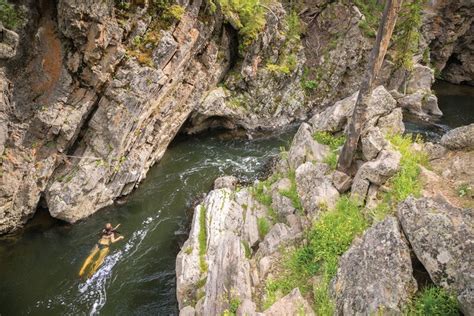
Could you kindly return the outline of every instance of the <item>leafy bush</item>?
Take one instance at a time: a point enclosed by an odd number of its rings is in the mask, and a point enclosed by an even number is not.
[[[260,4],[260,0],[218,0],[219,5],[226,19],[235,27],[239,30],[239,34],[241,35],[243,40],[242,43],[244,47],[249,45],[257,38],[259,33],[263,30],[266,22],[264,9]]]
[[[460,315],[457,302],[455,296],[451,294],[442,288],[438,287],[427,287],[420,292],[410,306],[407,315],[419,316],[425,315],[428,316],[451,316]]]
[[[21,15],[17,10],[15,10],[14,6],[10,4],[5,0],[0,0],[0,20],[1,22],[6,28],[11,29],[15,29],[22,23],[23,19]]]

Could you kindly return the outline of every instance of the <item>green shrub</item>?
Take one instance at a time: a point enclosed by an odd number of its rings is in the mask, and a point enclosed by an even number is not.
[[[242,38],[242,42],[243,47],[250,45],[258,36],[258,35],[263,29],[266,22],[264,9],[260,4],[260,0],[217,0],[224,16],[231,24],[237,28]]]
[[[0,20],[1,22],[6,28],[11,29],[16,29],[23,21],[23,19],[20,13],[15,9],[13,5],[9,4],[6,0],[0,0]]]
[[[364,15],[365,19],[359,22],[359,26],[363,34],[368,37],[375,37],[382,14],[383,10],[383,5],[378,2],[380,1],[374,0],[354,0],[354,4],[358,7],[362,14]]]
[[[172,5],[166,10],[166,14],[168,18],[173,19],[180,20],[183,15],[185,12],[185,8],[179,5],[175,4],[173,5]]]
[[[420,316],[424,315],[429,316],[451,316],[460,315],[457,302],[456,297],[448,292],[442,288],[438,287],[427,287],[420,292],[410,306],[407,314],[411,316]]]
[[[410,70],[413,68],[413,56],[418,53],[420,37],[420,29],[422,25],[422,12],[423,6],[426,0],[412,0],[408,1],[404,1],[401,10],[400,10],[392,39],[395,52],[394,61],[397,66]]]
[[[206,215],[207,211],[205,207],[201,205],[201,210],[199,220],[200,228],[198,236],[199,244],[200,266],[200,268],[202,272],[206,272],[207,270],[207,264],[205,260],[205,257],[207,249],[207,234]]]
[[[259,235],[262,240],[265,236],[266,236],[270,229],[270,225],[266,218],[261,217],[263,218],[258,218],[257,222]]]
[[[335,150],[337,149],[344,144],[346,139],[345,135],[335,136],[328,132],[317,132],[313,134],[313,138],[318,142],[321,144],[327,145],[332,149],[330,150]]]

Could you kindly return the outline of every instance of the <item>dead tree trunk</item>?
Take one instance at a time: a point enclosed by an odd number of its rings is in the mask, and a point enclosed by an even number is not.
[[[338,165],[337,169],[348,174],[352,163],[354,154],[357,148],[361,132],[366,120],[366,111],[372,92],[375,80],[380,70],[394,29],[398,13],[401,6],[402,0],[387,0],[376,38],[374,46],[371,52],[367,69],[359,91],[358,98],[356,102],[347,134],[347,139],[344,145],[338,161]]]

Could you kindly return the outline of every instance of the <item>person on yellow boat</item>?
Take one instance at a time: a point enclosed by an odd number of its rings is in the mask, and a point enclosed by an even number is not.
[[[111,223],[107,223],[101,233],[101,237],[97,243],[94,247],[81,268],[79,274],[80,277],[83,277],[88,267],[90,266],[88,277],[91,277],[97,270],[101,266],[110,250],[109,247],[112,243],[119,241],[125,237],[121,236],[116,237],[117,232],[116,230],[120,225],[120,224],[113,228]],[[96,256],[98,257],[93,263],[93,261]]]

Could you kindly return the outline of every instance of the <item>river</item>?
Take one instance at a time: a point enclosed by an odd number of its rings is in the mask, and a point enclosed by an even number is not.
[[[175,293],[175,259],[179,249],[179,243],[185,240],[187,222],[189,218],[186,213],[195,198],[210,190],[214,179],[221,175],[234,174],[247,181],[252,181],[265,170],[265,164],[278,154],[281,146],[288,146],[296,129],[290,128],[278,134],[253,140],[225,140],[216,133],[188,138],[178,137],[158,164],[152,168],[144,181],[122,204],[109,207],[74,225],[68,225],[51,219],[46,211],[40,212],[20,233],[0,238],[0,312],[1,316],[30,314],[35,315],[82,315],[93,314],[114,315],[163,315],[178,314]],[[124,241],[114,245],[104,264],[94,276],[85,283],[77,277],[80,267],[98,238],[98,234],[105,222],[121,223],[120,232],[126,237]]]
[[[189,217],[186,213],[195,198],[211,189],[213,180],[220,175],[234,174],[247,181],[253,181],[265,168],[265,164],[279,153],[280,146],[288,146],[295,131],[294,127],[272,136],[249,140],[223,140],[216,133],[192,137],[178,137],[167,151],[160,163],[152,168],[143,183],[121,203],[102,210],[75,225],[68,225],[51,219],[46,211],[39,212],[24,230],[13,235],[0,237],[0,315],[95,315],[169,315],[178,313],[175,292],[175,257],[186,234],[186,227]],[[435,127],[421,122],[406,121],[407,130],[435,139],[450,128],[474,122],[474,88],[465,88],[439,82],[435,87],[444,116]],[[92,278],[85,282],[80,280],[77,275],[80,267],[98,238],[98,233],[105,222],[122,223],[120,231],[127,238],[113,247],[104,264]]]

